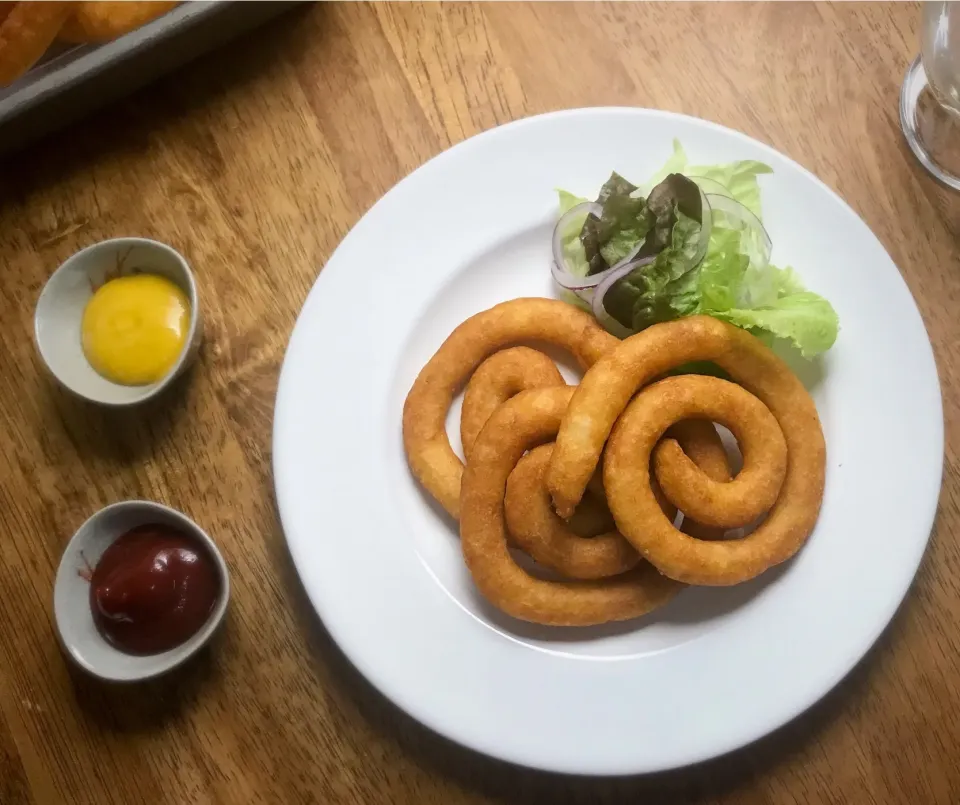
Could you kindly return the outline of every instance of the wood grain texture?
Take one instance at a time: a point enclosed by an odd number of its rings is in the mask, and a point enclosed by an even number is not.
[[[515,4],[411,5],[406,4],[305,6],[0,165],[0,420],[6,459],[0,463],[0,597],[0,803],[418,803],[623,802],[746,805],[953,803],[960,801],[960,309],[960,196],[944,191],[921,170],[903,143],[896,118],[900,80],[916,49],[919,10],[913,4]],[[304,297],[336,243],[384,191],[435,153],[490,126],[546,110],[600,104],[648,106],[695,114],[742,130],[793,157],[842,194],[886,246],[918,301],[936,352],[944,395],[947,441],[939,521],[916,583],[890,628],[853,674],[811,712],[754,746],[696,768],[650,778],[600,781],[571,779],[521,770],[471,754],[434,736],[385,702],[348,664],[313,615],[288,558],[272,501],[270,439],[272,405],[284,346]],[[51,587],[62,544],[85,517],[105,503],[137,495],[162,500],[195,516],[218,540],[233,571],[234,595],[227,626],[210,652],[176,676],[135,688],[108,688],[70,671],[59,653],[52,621]],[[155,237],[181,248],[198,272],[209,331],[197,368],[161,404],[133,413],[105,412],[69,398],[46,379],[30,338],[34,303],[47,276],[72,252],[98,239],[131,234]]]

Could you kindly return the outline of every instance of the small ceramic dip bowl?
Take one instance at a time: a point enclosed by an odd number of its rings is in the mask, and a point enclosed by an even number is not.
[[[114,682],[133,682],[157,677],[181,665],[198,652],[211,638],[223,620],[229,599],[230,589],[228,569],[215,543],[200,527],[184,514],[158,503],[135,500],[120,502],[103,508],[83,523],[67,544],[61,559],[54,586],[54,610],[57,632],[64,651],[73,662],[85,671],[104,680]],[[162,653],[143,655],[126,653],[116,647],[102,635],[95,622],[91,602],[91,575],[107,548],[132,529],[147,524],[172,527],[196,543],[197,548],[207,553],[219,578],[218,594],[212,609],[204,624],[184,642]]]
[[[134,405],[155,397],[173,382],[190,364],[195,357],[202,337],[202,321],[196,285],[192,271],[183,256],[167,245],[143,238],[117,238],[96,243],[76,253],[60,266],[49,279],[40,295],[35,312],[35,339],[42,359],[54,377],[68,390],[92,402],[112,406]],[[190,305],[189,329],[181,353],[166,375],[156,382],[146,385],[130,386],[114,383],[97,373],[85,356],[82,341],[82,320],[87,304],[97,289],[110,280],[122,276],[142,273],[159,275],[171,281],[185,293]]]

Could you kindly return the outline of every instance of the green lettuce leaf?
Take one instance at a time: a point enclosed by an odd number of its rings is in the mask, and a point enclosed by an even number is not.
[[[736,308],[720,311],[710,311],[710,315],[761,335],[767,335],[792,342],[804,357],[812,357],[831,348],[836,341],[839,324],[837,314],[828,301],[816,294],[808,291],[800,291],[783,296],[768,306],[749,309]]]
[[[683,271],[695,254],[699,235],[699,224],[679,213],[669,247],[662,251],[655,262],[632,273],[611,288],[604,301],[605,308],[617,321],[636,332],[655,323],[700,313],[713,316],[750,331],[768,343],[780,338],[789,341],[807,358],[830,349],[837,337],[839,326],[837,314],[827,300],[805,289],[792,268],[781,269],[771,264],[754,263],[743,253],[740,230],[714,225],[705,259],[694,269]]]
[[[674,140],[673,145],[674,150],[664,167],[652,178],[651,185],[657,184],[670,173],[680,173],[689,177],[703,177],[717,182],[726,188],[730,196],[744,205],[758,216],[762,217],[759,185],[757,175],[772,173],[772,169],[764,163],[753,160],[744,160],[714,165],[694,166],[689,165],[686,154],[679,141]]]
[[[574,207],[589,200],[571,193],[562,189],[558,189],[560,213],[561,217]]]
[[[673,139],[673,152],[665,164],[651,179],[648,186],[651,188],[657,185],[671,173],[685,173],[687,168],[688,160],[685,152],[682,146],[678,140]]]
[[[710,250],[701,267],[698,283],[699,303],[696,312],[707,314],[752,331],[765,339],[784,339],[793,343],[805,357],[811,357],[829,349],[837,338],[839,326],[838,316],[828,301],[804,288],[792,268],[780,269],[770,264],[760,267],[750,263],[744,255],[738,255],[732,245],[739,232],[727,230],[711,234]],[[725,242],[729,248],[719,245]]]
[[[646,199],[632,195],[638,188],[614,171],[601,188],[596,202],[602,207],[600,216],[588,215],[581,232],[581,239],[589,265],[589,274],[595,274],[605,270],[631,253],[646,235],[653,223],[646,210]]]
[[[588,266],[587,273],[591,275],[602,272],[608,267],[600,251],[601,244],[600,233],[601,220],[592,214],[587,214],[579,236]]]
[[[561,234],[562,247],[567,269],[576,276],[586,276],[589,268],[583,245],[580,239],[580,233],[584,225],[586,215],[575,217]],[[574,207],[588,200],[561,189],[558,190],[560,212],[561,216],[567,213]]]
[[[652,221],[646,210],[646,201],[642,198],[634,198],[628,194],[610,196],[603,205],[602,215],[597,228],[599,251],[605,262],[604,268],[614,265],[629,254],[646,235],[652,225]]]
[[[673,219],[674,208],[700,223],[702,219],[702,205],[701,196],[697,185],[679,173],[670,173],[651,190],[646,201],[651,212],[658,221],[662,220],[665,216]]]
[[[737,302],[737,294],[749,261],[740,249],[741,235],[740,231],[713,225],[706,255],[701,264],[698,279],[698,288],[700,295],[699,305],[701,310],[722,310],[734,307]]]
[[[565,288],[560,288],[559,293],[560,299],[591,314],[593,313],[592,306],[574,292]]]
[[[751,160],[744,160],[721,165],[707,166],[692,166],[687,169],[686,176],[700,176],[717,182],[727,188],[731,197],[741,203],[762,219],[762,211],[759,185],[757,175],[772,173],[772,169],[764,163]]]
[[[807,358],[828,350],[838,337],[839,319],[829,301],[806,289],[792,268],[781,269],[769,263],[769,253],[750,228],[719,212],[714,213],[707,254],[697,267],[687,268],[696,254],[700,231],[700,200],[688,192],[690,184],[683,177],[703,177],[722,186],[727,194],[761,216],[759,176],[772,171],[767,165],[751,159],[716,165],[691,166],[681,145],[675,140],[673,153],[651,182],[645,199],[634,185],[614,172],[597,197],[603,209],[601,217],[585,216],[583,222],[573,222],[563,235],[564,251],[570,269],[581,275],[603,270],[633,251],[642,239],[641,255],[657,255],[654,261],[617,282],[603,300],[608,313],[622,325],[637,332],[655,323],[698,313],[712,316],[748,330],[769,344],[780,338],[790,342]],[[560,191],[561,213],[584,200]],[[569,295],[574,303],[585,306],[575,295]]]
[[[567,268],[573,276],[582,277],[586,277],[589,272],[589,265],[583,245],[580,241],[579,234],[575,233],[572,237],[563,239],[563,244],[562,249]]]
[[[676,220],[671,232],[669,244],[659,252],[653,262],[632,272],[611,287],[604,299],[604,307],[611,316],[626,327],[638,331],[654,323],[688,315],[696,310],[699,298],[696,268],[690,269],[690,264],[697,251],[701,224],[675,207],[673,213]]]
[[[600,270],[616,264],[629,255],[635,249],[637,244],[644,238],[649,230],[649,223],[637,221],[633,225],[627,226],[617,231],[599,248],[599,252],[603,259],[604,263]],[[590,273],[597,273],[595,270]]]
[[[606,182],[602,185],[598,195],[597,201],[601,206],[605,206],[610,199],[629,195],[639,188],[614,171]]]
[[[637,256],[648,257],[658,253],[670,244],[677,219],[677,211],[694,220],[699,224],[702,219],[701,195],[696,185],[688,179],[679,174],[669,174],[650,191],[647,201],[649,213],[653,216],[653,226]]]

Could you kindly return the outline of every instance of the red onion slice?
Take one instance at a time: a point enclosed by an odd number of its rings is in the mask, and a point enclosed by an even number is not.
[[[656,255],[652,255],[613,268],[606,272],[602,281],[595,289],[591,303],[594,316],[608,331],[620,337],[624,337],[632,332],[607,313],[603,303],[607,292],[615,283],[635,270],[644,266],[648,265],[656,260]]]
[[[700,193],[701,199],[701,220],[700,237],[697,250],[690,264],[686,269],[689,270],[699,265],[706,255],[712,230],[712,207],[707,195],[701,189]]]
[[[728,188],[718,181],[702,176],[689,176],[688,178],[700,187],[701,191],[705,194],[718,195],[732,198],[731,194]]]
[[[727,196],[710,193],[706,197],[709,202],[711,210],[722,213],[740,221],[755,233],[768,258],[772,248],[772,241],[761,221],[751,210],[741,203]]]
[[[630,263],[646,242],[642,238],[630,252],[613,266],[595,274],[586,276],[577,276],[567,269],[563,251],[563,234],[567,227],[580,215],[594,213],[598,218],[602,212],[602,206],[593,202],[584,202],[572,208],[559,219],[553,234],[553,251],[554,259],[551,272],[555,280],[561,287],[577,292],[596,287],[608,273]]]
[[[633,332],[607,313],[604,303],[605,295],[615,283],[635,270],[656,261],[657,254],[636,260],[622,261],[601,275],[603,280],[595,288],[591,302],[592,309],[595,317],[608,331],[622,338]],[[701,223],[697,250],[689,264],[684,267],[683,274],[693,269],[702,262],[706,254],[712,229],[712,209],[707,196],[701,191]]]
[[[573,274],[561,266],[554,260],[551,264],[551,272],[555,281],[562,287],[568,290],[577,292],[590,289],[596,286],[602,278],[601,274],[592,275],[580,277]]]
[[[599,273],[597,276],[605,277],[609,273],[622,267],[633,261],[638,253],[644,245],[646,239],[644,236],[627,255],[605,271]]]
[[[559,295],[561,299],[567,302],[583,309],[587,312],[592,312],[592,301],[594,290],[593,288],[575,290],[562,288]]]
[[[559,219],[554,229],[552,240],[553,264],[551,271],[556,282],[563,287],[573,291],[595,287],[601,279],[601,275],[583,276],[577,276],[570,272],[567,266],[563,249],[563,236],[567,229],[577,218],[591,213],[598,217],[602,214],[602,206],[594,202],[582,202],[569,210]]]
[[[572,274],[566,267],[563,251],[563,232],[578,216],[592,213],[598,217],[602,214],[602,206],[594,202],[584,202],[572,208],[559,219],[553,234],[553,251],[554,259],[551,269],[554,280],[562,287],[575,293],[592,307],[596,317],[609,331],[622,337],[630,332],[608,315],[603,305],[603,298],[611,285],[635,269],[653,262],[655,255],[636,260],[636,255],[641,249],[646,239],[641,239],[628,255],[609,268],[596,274],[583,277]],[[691,270],[703,260],[707,252],[712,226],[711,204],[701,188],[701,225],[697,251],[684,271]]]
[[[743,307],[757,307],[770,304],[776,300],[777,288],[775,272],[768,271],[772,249],[772,241],[759,218],[743,204],[733,199],[717,196],[710,196],[714,210],[741,224],[745,235],[741,237],[740,246],[741,252],[746,254],[749,260],[737,297],[737,305]]]

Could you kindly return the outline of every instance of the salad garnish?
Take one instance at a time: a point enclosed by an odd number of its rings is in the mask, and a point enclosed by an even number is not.
[[[674,154],[644,189],[613,172],[593,202],[560,189],[560,216],[553,235],[553,277],[570,300],[591,311],[606,328],[622,338],[656,323],[704,313],[748,330],[769,342],[780,338],[792,343],[807,358],[828,350],[836,340],[840,322],[829,301],[805,288],[793,268],[779,268],[770,262],[773,244],[763,224],[758,176],[773,172],[769,166],[752,160],[705,166],[690,166],[680,142],[674,141]]]

